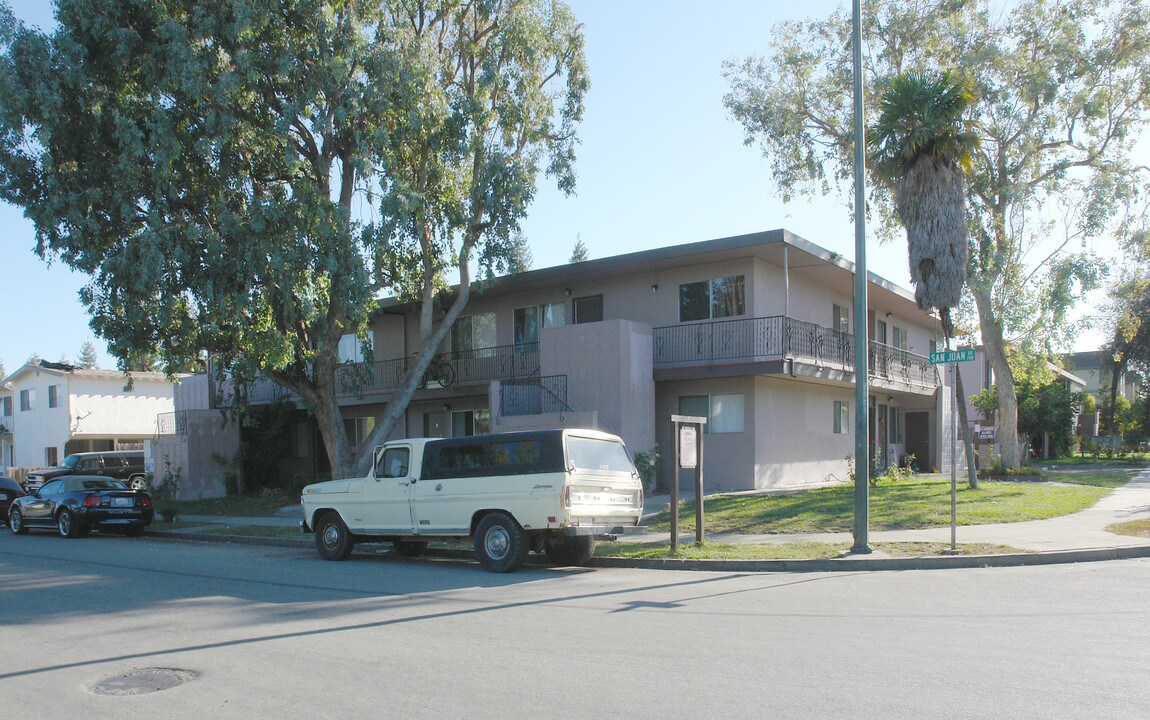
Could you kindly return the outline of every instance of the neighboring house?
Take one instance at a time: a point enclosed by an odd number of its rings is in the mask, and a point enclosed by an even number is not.
[[[125,390],[126,379],[121,372],[77,368],[66,364],[41,361],[37,364],[23,366],[3,380],[4,390],[0,420],[8,431],[3,444],[5,466],[32,468],[53,466],[70,453],[126,449],[144,449],[145,441],[155,436],[157,414],[173,412],[173,384],[163,373],[139,372],[132,374],[133,390]]]
[[[975,447],[982,461],[987,461],[991,449],[1001,458],[1001,450],[998,446],[996,434],[996,417],[984,417],[974,406],[971,401],[973,396],[992,387],[994,383],[994,374],[983,346],[975,346],[975,360],[958,363],[963,383],[963,388],[966,398],[968,421],[972,428]],[[1073,392],[1080,392],[1088,389],[1089,381],[1047,361],[1047,368],[1055,375],[1055,380]],[[1031,438],[1019,437],[1019,443],[1028,442],[1030,446],[1030,455],[1045,458],[1049,456],[1049,439],[1045,437],[1039,438]]]
[[[658,443],[664,454],[664,478],[671,477],[671,414],[705,416],[704,474],[708,492],[795,486],[847,479],[847,456],[854,453],[853,263],[782,229],[540,269],[477,284],[439,359],[449,370],[417,392],[394,436],[447,436],[564,426],[594,427],[621,435],[632,452],[650,452]],[[950,446],[942,441],[950,415],[950,393],[940,392],[942,378],[926,356],[941,343],[938,319],[917,307],[912,293],[870,273],[868,291],[871,439],[878,464],[899,463],[913,453],[920,468],[949,467]],[[371,334],[375,362],[369,365],[350,355],[358,349],[353,340],[337,379],[346,426],[353,443],[362,442],[402,382],[411,356],[419,347],[418,313],[411,307],[390,302],[374,319]],[[329,470],[313,423],[302,410],[293,429],[293,452],[280,464],[284,475],[319,475]],[[247,388],[249,402],[265,402],[287,395],[270,381]]]
[[[1104,367],[1104,351],[1098,350],[1065,354],[1063,360],[1067,369],[1084,380],[1086,385],[1086,391],[1100,399],[1109,397],[1111,376],[1108,368]],[[1138,398],[1140,390],[1138,373],[1127,371],[1120,375],[1117,389],[1118,393],[1132,403]]]
[[[14,467],[14,449],[12,428],[13,424],[13,403],[10,385],[5,382],[0,382],[0,468]]]

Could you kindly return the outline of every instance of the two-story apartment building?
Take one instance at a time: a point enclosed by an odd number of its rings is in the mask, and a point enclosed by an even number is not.
[[[632,452],[648,452],[657,444],[669,455],[672,413],[707,417],[704,472],[708,491],[805,485],[848,477],[846,457],[854,452],[854,426],[853,263],[782,229],[658,249],[525,272],[476,285],[428,380],[410,404],[395,436],[448,436],[555,426],[592,426],[622,435]],[[943,378],[927,357],[942,337],[936,317],[917,308],[912,293],[870,273],[868,280],[870,399],[868,408],[874,453],[882,464],[903,462],[912,454],[921,468],[949,466],[949,442],[943,443],[950,405]],[[372,324],[373,363],[361,363],[354,338],[348,338],[347,361],[338,377],[345,422],[354,441],[362,441],[400,385],[419,340],[418,315],[412,307],[387,302]],[[295,430],[293,457],[284,459],[284,473],[322,473],[328,468],[312,424],[301,411]],[[248,389],[249,402],[268,401],[284,393],[269,383]]]
[[[0,421],[6,429],[3,460],[6,466],[31,468],[54,465],[69,454],[77,452],[143,448],[144,441],[155,436],[157,414],[173,412],[173,384],[163,373],[149,372],[132,373],[134,388],[125,391],[126,378],[121,372],[78,368],[65,364],[41,361],[24,365],[2,381],[6,393],[0,398]]]

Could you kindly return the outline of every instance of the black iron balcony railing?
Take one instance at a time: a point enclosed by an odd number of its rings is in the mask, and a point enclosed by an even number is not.
[[[428,372],[425,385],[446,386],[453,384],[472,384],[528,377],[539,373],[539,343],[510,345],[444,353],[437,357],[432,370]],[[337,370],[336,385],[338,394],[352,394],[360,396],[366,393],[394,391],[401,387],[415,361],[414,357],[367,363],[354,363],[343,365]]]
[[[567,405],[567,375],[555,375],[503,381],[500,385],[500,415],[508,416],[538,415],[551,412],[570,412],[571,408]]]
[[[854,338],[852,334],[783,316],[768,317],[666,326],[654,329],[654,366],[659,368],[743,362],[764,362],[790,357],[808,359],[815,364],[850,371],[854,369]],[[872,341],[869,345],[870,376],[928,387],[938,386],[937,376],[927,357]]]
[[[174,412],[161,413],[156,416],[156,437],[177,435],[181,437],[186,437],[187,433],[187,411],[178,411]]]

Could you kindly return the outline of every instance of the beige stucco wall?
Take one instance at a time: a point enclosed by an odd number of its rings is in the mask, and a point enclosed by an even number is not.
[[[849,387],[838,388],[773,377],[759,377],[754,380],[755,400],[754,413],[756,446],[754,450],[755,467],[754,488],[759,489],[848,480],[847,456],[854,454],[854,426],[857,416],[853,389]],[[834,434],[834,403],[837,399],[850,404],[847,433]]]

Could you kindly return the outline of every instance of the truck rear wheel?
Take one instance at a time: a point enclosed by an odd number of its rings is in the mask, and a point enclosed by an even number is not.
[[[354,538],[338,514],[334,512],[326,512],[318,519],[315,529],[315,544],[320,555],[324,560],[339,561],[345,560],[350,554],[355,544]]]
[[[529,550],[523,530],[513,517],[502,511],[488,513],[478,523],[474,538],[474,548],[480,564],[489,571],[501,573],[513,571],[524,563]]]
[[[590,536],[559,536],[547,538],[545,546],[546,556],[551,563],[561,566],[578,566],[585,565],[593,555],[596,541]]]

